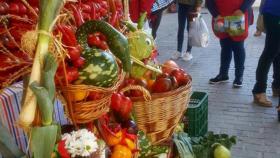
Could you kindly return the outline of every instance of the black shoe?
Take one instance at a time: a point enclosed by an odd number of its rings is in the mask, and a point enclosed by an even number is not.
[[[228,76],[217,75],[215,78],[211,78],[209,81],[210,84],[215,84],[219,83],[226,82],[230,79],[229,78]]]
[[[242,84],[242,80],[236,80],[238,79],[234,80],[233,85],[234,88],[239,88],[243,86]]]

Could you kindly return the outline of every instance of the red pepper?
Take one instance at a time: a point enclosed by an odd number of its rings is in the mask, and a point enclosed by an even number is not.
[[[127,97],[120,93],[113,93],[112,97],[111,98],[111,107],[114,112],[121,117],[122,120],[126,120],[129,119],[131,110],[132,110],[132,102],[129,97]]]
[[[74,47],[78,45],[78,44],[74,31],[70,26],[64,25],[57,25],[57,29],[62,33],[62,41],[65,45]]]
[[[95,3],[92,3],[91,12],[90,13],[91,19],[96,20],[96,7],[97,7]]]
[[[114,25],[115,27],[116,23],[118,16],[117,12],[114,12],[111,16],[109,20],[109,22],[113,27]]]
[[[74,5],[71,5],[73,13],[74,18],[76,23],[76,26],[79,26],[83,24],[84,23],[84,19],[82,13],[80,9],[78,9],[78,7]]]
[[[61,140],[58,144],[57,151],[58,149],[58,153],[61,158],[70,158],[70,155],[67,150],[66,151],[65,144],[66,140]]]

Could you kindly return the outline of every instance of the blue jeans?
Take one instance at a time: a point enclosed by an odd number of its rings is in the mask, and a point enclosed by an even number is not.
[[[220,71],[220,75],[224,76],[228,76],[228,73],[232,57],[232,51],[234,56],[235,70],[235,78],[236,80],[240,80],[242,81],[244,71],[245,55],[244,41],[242,41],[236,42],[229,38],[225,38],[227,39],[221,39],[220,41],[221,49],[221,53],[220,64],[221,62]]]
[[[256,83],[254,87],[253,92],[254,94],[261,93],[266,93],[268,74],[269,70],[272,64],[273,66],[273,80],[272,87],[278,89],[280,88],[280,16],[276,16],[268,14],[264,14],[264,24],[266,28],[266,35],[265,46],[261,56],[259,60],[258,65],[256,72]]]
[[[182,52],[182,50],[184,39],[184,34],[186,26],[186,21],[187,23],[187,30],[189,30],[189,23],[188,14],[192,11],[193,7],[189,5],[179,3],[178,6],[178,24],[177,41],[177,51]],[[187,52],[191,52],[192,47],[188,44],[187,48]]]

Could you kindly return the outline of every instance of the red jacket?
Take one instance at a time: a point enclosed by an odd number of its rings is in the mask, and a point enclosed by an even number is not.
[[[224,16],[231,16],[235,11],[240,9],[241,5],[242,5],[244,0],[215,0],[216,6],[217,12],[218,10],[219,15]],[[248,36],[248,13],[246,10],[245,15],[245,31],[242,35],[238,36],[231,37],[226,33],[222,33],[214,31],[215,35],[219,38],[222,39],[230,37],[232,40],[237,41],[241,41],[245,40]],[[214,23],[214,18],[212,21],[212,28]]]
[[[147,17],[149,17],[149,14],[150,16],[152,6],[155,1],[156,0],[130,0],[129,3],[129,7],[130,17],[132,21],[136,23],[137,22],[139,18],[141,13],[146,12],[147,12]]]

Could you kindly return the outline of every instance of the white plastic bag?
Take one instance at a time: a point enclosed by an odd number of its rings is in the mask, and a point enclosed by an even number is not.
[[[209,31],[205,22],[201,15],[199,15],[194,21],[190,22],[189,27],[188,41],[190,46],[199,47],[207,47],[209,43]]]

